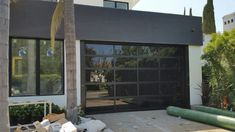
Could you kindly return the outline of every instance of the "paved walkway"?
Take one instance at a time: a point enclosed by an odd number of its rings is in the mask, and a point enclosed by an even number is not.
[[[90,115],[95,118],[101,120],[106,123],[108,127],[112,129],[115,132],[230,132],[230,131],[215,127],[208,125],[195,122],[175,117],[171,116],[168,116],[165,110],[162,110],[158,111],[148,111],[132,112],[114,113],[108,114],[104,114]]]

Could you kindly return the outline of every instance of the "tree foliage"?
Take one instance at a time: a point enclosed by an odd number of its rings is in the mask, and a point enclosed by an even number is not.
[[[55,44],[55,40],[56,34],[58,30],[60,27],[62,20],[64,16],[64,2],[63,0],[59,0],[58,4],[57,4],[53,13],[51,24],[51,29],[50,33],[51,41],[51,47],[54,51]]]
[[[214,12],[213,0],[207,0],[207,3],[204,8],[203,13],[203,33],[208,34],[215,33],[216,31],[215,21]]]
[[[225,96],[229,96],[233,93],[235,92],[235,62],[235,30],[234,30],[230,32],[225,32],[222,34],[212,34],[212,39],[205,48],[204,50],[204,54],[201,59],[204,59],[206,63],[203,68],[206,69],[204,74],[209,77],[209,84],[212,88],[210,101],[218,106],[219,106],[221,102]]]
[[[190,8],[189,12],[189,16],[192,16],[192,8]]]

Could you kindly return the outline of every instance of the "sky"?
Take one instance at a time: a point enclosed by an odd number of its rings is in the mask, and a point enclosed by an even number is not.
[[[186,13],[188,16],[189,12],[189,9],[192,8],[192,12],[193,16],[202,16],[203,10],[204,7],[207,2],[207,0],[140,0],[140,1],[134,8],[134,10],[148,11],[155,12],[165,13],[178,14],[183,15],[184,11],[184,6],[186,9]],[[216,28],[218,32],[222,32],[223,30],[223,22],[222,17],[227,14],[229,14],[235,12],[235,0],[214,0],[214,7],[216,24]]]

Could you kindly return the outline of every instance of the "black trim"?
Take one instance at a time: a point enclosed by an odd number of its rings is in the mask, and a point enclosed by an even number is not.
[[[9,50],[8,48],[9,54],[8,52],[9,56],[9,63],[8,61],[9,65],[9,70],[8,68],[9,74],[8,78],[9,84],[9,98],[11,95],[11,84],[12,80],[11,82],[12,70],[12,40],[10,36],[9,41]]]
[[[185,85],[187,92],[186,90],[188,101],[187,99],[188,103],[187,101],[188,106],[186,107],[190,108],[190,98],[191,100],[190,95],[190,82],[189,67],[189,46],[186,47],[186,52],[187,56],[185,56],[186,64],[186,78],[185,76],[186,80],[186,85],[185,83],[186,87]]]
[[[40,41],[38,38],[36,41],[36,66],[35,64],[36,68],[36,96],[40,95]]]
[[[24,97],[41,96],[58,96],[65,95],[65,74],[64,76],[65,71],[64,66],[64,56],[65,58],[64,52],[65,48],[64,47],[64,40],[62,39],[56,39],[57,41],[61,41],[62,43],[62,58],[61,66],[62,74],[61,72],[62,79],[61,77],[62,86],[61,86],[63,91],[62,92],[61,94],[48,94],[40,95],[40,40],[50,40],[46,38],[38,38],[22,37],[18,37],[10,36],[9,41],[9,97]],[[12,40],[14,39],[28,39],[35,40],[36,44],[36,58],[35,64],[36,62],[36,91],[35,95],[27,95],[11,96],[11,92],[12,72]]]
[[[81,104],[83,109],[87,108],[86,107],[86,93],[85,80],[86,76],[85,75],[85,70],[81,70],[84,68],[82,67],[85,67],[85,58],[81,56],[85,54],[85,46],[84,42],[81,41],[80,44],[80,52],[81,58],[80,56],[81,60],[81,63],[80,61],[81,67],[79,68],[81,68],[80,72],[81,71]]]

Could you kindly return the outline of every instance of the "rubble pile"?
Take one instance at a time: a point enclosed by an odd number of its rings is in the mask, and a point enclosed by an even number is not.
[[[49,114],[43,118],[43,121],[41,122],[38,121],[34,122],[32,127],[28,127],[19,125],[15,131],[16,132],[101,132],[105,130],[106,126],[102,121],[89,118],[80,117],[81,121],[79,125],[71,124],[73,123],[67,120],[66,120],[64,112],[63,114]]]

